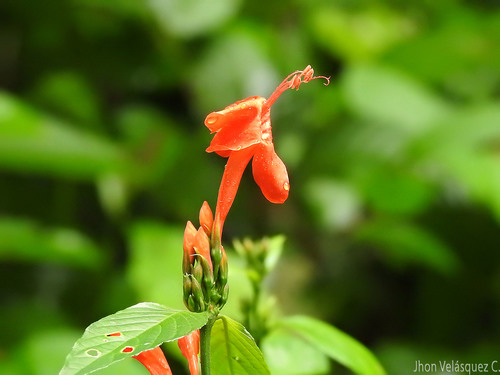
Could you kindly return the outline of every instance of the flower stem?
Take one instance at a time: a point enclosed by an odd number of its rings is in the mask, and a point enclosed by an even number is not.
[[[211,354],[210,345],[211,333],[214,322],[215,324],[216,317],[210,317],[206,325],[200,329],[200,351],[201,373],[203,375],[210,375],[211,365]]]

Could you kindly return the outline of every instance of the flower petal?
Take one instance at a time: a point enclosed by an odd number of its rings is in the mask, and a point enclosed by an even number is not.
[[[178,345],[180,349],[183,356],[188,360],[190,372],[191,375],[199,375],[199,364],[198,360],[199,348],[200,337],[198,329],[188,335],[183,337],[178,340]]]
[[[237,192],[242,175],[247,165],[255,152],[255,148],[251,147],[238,151],[231,152],[227,163],[224,172],[219,190],[216,209],[215,211],[214,230],[220,237],[222,231],[224,222]]]
[[[261,109],[265,99],[260,97],[253,97],[237,102],[221,111],[213,112],[206,117],[205,124],[212,132],[217,132],[206,152],[217,152],[229,150],[236,151],[248,147],[261,141],[262,130],[261,125]]]
[[[253,176],[265,197],[272,203],[284,203],[288,197],[290,186],[286,167],[275,151],[272,143],[261,146],[255,154],[252,163]]]
[[[139,361],[147,368],[151,375],[172,375],[172,373],[168,363],[160,347],[156,347],[156,348],[144,351],[133,357]]]

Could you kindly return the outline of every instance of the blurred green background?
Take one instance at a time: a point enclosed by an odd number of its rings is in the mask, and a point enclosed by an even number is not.
[[[228,252],[234,237],[286,234],[285,250],[274,274],[267,281],[269,292],[276,296],[279,314],[307,313],[332,323],[372,349],[390,374],[410,374],[417,359],[431,362],[448,358],[468,362],[500,361],[500,20],[500,8],[497,0],[298,0],[254,1],[232,0],[2,0],[0,10],[0,374],[44,375],[57,373],[71,347],[88,323],[140,301],[154,301],[182,309],[180,264],[183,226],[187,220],[195,221],[204,199],[214,206],[225,160],[204,150],[212,139],[203,123],[206,114],[252,95],[268,96],[286,75],[311,63],[317,74],[333,76],[328,88],[317,81],[285,93],[273,107],[272,120],[276,150],[288,166],[292,189],[285,205],[272,205],[263,198],[250,173],[246,173],[225,227],[225,240]],[[228,312],[238,317],[238,300],[245,291],[244,278],[233,282]],[[99,373],[145,374],[136,361],[126,361]],[[174,373],[186,373],[174,343],[168,350]],[[235,258],[231,272],[236,280],[239,260]],[[346,370],[334,365],[330,373],[345,374]]]

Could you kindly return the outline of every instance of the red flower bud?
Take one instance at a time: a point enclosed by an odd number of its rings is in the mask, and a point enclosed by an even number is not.
[[[211,236],[213,221],[214,221],[212,212],[207,202],[205,201],[202,206],[200,210],[199,217],[200,225],[204,230],[208,236]]]
[[[194,250],[197,254],[202,256],[209,264],[212,271],[213,271],[213,268],[210,253],[210,241],[205,231],[200,227],[197,232],[194,239]]]
[[[194,261],[192,257],[195,253],[193,246],[194,246],[195,238],[197,231],[193,224],[189,220],[185,228],[183,243],[184,257],[183,262],[184,272],[187,272],[189,266]]]

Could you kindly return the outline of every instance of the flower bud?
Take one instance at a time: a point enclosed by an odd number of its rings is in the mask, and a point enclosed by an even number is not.
[[[193,296],[195,303],[199,304],[200,306],[204,301],[204,294],[201,286],[199,282],[193,277],[191,280],[192,283],[191,294]],[[204,310],[199,310],[202,311]]]
[[[191,276],[187,274],[184,274],[183,277],[183,294],[185,301],[191,293],[192,285],[191,280]]]
[[[212,304],[217,305],[218,305],[219,301],[221,300],[222,296],[221,294],[217,292],[215,288],[213,288],[210,293],[210,300]]]
[[[224,250],[220,242],[217,242],[211,246],[211,255],[214,267],[213,266],[214,271],[214,275],[217,275],[221,260],[222,260]]]
[[[208,262],[205,258],[200,257],[199,259],[203,272],[201,281],[205,291],[209,292],[212,287],[213,282],[212,271]]]
[[[210,237],[211,236],[213,223],[214,220],[212,212],[207,202],[205,200],[200,210],[199,217],[200,225],[208,236]]]
[[[223,290],[222,296],[221,300],[219,304],[220,307],[223,307],[227,301],[229,292],[229,286],[230,285],[226,284]]]
[[[219,267],[218,275],[217,280],[217,284],[223,287],[227,284],[228,276],[228,266],[227,257],[226,253],[222,247],[222,258]]]
[[[192,223],[188,221],[184,231],[183,248],[184,254],[183,265],[183,269],[184,273],[189,273],[189,267],[193,262],[192,256],[195,252],[193,246],[195,241],[195,237],[197,232],[196,229]]]
[[[203,268],[200,262],[197,262],[195,266],[192,267],[193,271],[193,272],[191,275],[192,277],[196,279],[198,283],[202,283],[203,277]]]
[[[194,299],[192,295],[188,295],[190,296],[186,299],[188,300],[184,299],[185,306],[191,311],[194,312],[199,312],[199,310],[196,305],[194,301]]]
[[[202,256],[208,263],[212,273],[213,269],[210,254],[210,241],[206,232],[200,227],[195,236],[194,241],[194,250],[197,254]]]

